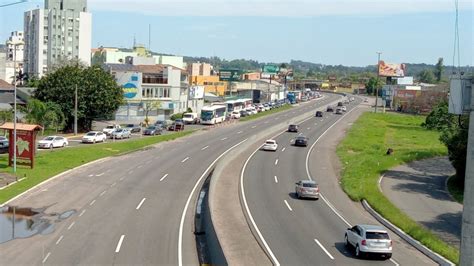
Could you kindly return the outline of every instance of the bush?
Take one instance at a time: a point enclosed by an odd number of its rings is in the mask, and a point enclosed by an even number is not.
[[[178,113],[171,115],[170,119],[173,121],[178,120],[176,119],[181,119],[183,118],[183,114],[185,113]]]

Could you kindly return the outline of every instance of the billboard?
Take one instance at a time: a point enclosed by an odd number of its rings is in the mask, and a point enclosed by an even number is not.
[[[386,63],[383,61],[379,61],[378,67],[379,73],[380,76],[389,77],[403,77],[405,76],[406,68],[405,64],[398,64]]]
[[[262,67],[262,72],[267,73],[273,74],[277,74],[280,70],[278,66],[276,65],[271,64],[267,64]]]
[[[220,81],[239,81],[241,78],[241,74],[240,70],[232,69],[223,69],[219,71],[219,77]]]
[[[195,99],[203,99],[204,97],[204,86],[191,86],[189,89],[189,98],[190,100]]]

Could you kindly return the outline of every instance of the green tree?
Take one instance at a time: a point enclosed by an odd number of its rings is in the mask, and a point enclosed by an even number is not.
[[[425,69],[419,74],[419,78],[421,82],[426,83],[434,83],[435,81],[435,77],[433,73],[433,71]]]
[[[441,82],[443,69],[444,68],[443,63],[443,58],[439,58],[437,64],[436,63],[436,68],[434,74],[436,76],[436,80],[439,84],[440,80]]]
[[[374,77],[372,77],[366,82],[365,87],[368,95],[375,95],[377,87],[378,88],[380,89],[381,84],[380,80],[376,80],[378,79]]]
[[[28,102],[26,106],[23,110],[26,114],[25,118],[28,123],[38,124],[43,128],[41,133],[44,133],[44,130],[48,128],[55,129],[56,131],[60,130],[64,127],[65,121],[63,112],[61,110],[59,105],[51,102],[44,103],[37,99],[33,98]]]
[[[57,104],[63,112],[67,128],[72,128],[74,119],[74,109],[75,89],[77,85],[78,97],[78,126],[83,129],[88,130],[91,128],[93,119],[110,119],[123,101],[123,94],[122,90],[115,81],[113,76],[98,66],[93,66],[85,68],[78,64],[75,65],[66,65],[47,75],[41,79],[38,87],[35,92],[34,97],[42,101],[49,101]]]
[[[0,124],[2,124],[6,122],[12,122],[13,120],[13,114],[12,110],[1,110],[0,113]]]

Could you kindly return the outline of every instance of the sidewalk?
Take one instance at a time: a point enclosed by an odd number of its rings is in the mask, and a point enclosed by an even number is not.
[[[455,171],[446,157],[439,157],[418,161],[412,162],[408,164],[398,166],[386,172],[380,184],[382,191],[392,203],[417,222],[430,230],[446,242],[452,246],[459,247],[460,243],[462,214],[462,210],[463,206],[453,200],[447,191],[446,184],[447,178],[455,173]]]

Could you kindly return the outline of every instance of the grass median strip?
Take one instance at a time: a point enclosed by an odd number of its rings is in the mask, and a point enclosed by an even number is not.
[[[366,199],[374,209],[408,234],[422,243],[429,248],[456,263],[459,258],[459,250],[447,244],[429,231],[414,221],[389,201],[380,191],[377,185],[380,175],[392,167],[408,162],[447,154],[446,148],[439,140],[439,136],[437,132],[423,129],[420,124],[424,121],[424,117],[389,113],[384,114],[364,113],[352,127],[347,136],[338,146],[337,153],[343,165],[342,176],[342,186],[345,192],[355,201]],[[385,155],[389,148],[393,149],[392,155]]]
[[[40,183],[62,172],[95,160],[138,150],[147,146],[161,142],[168,141],[191,134],[195,131],[189,130],[165,135],[145,137],[138,139],[134,139],[127,141],[123,141],[110,142],[103,144],[85,144],[80,147],[54,150],[37,153],[35,160],[35,169],[23,167],[17,167],[17,174],[19,178],[26,176],[26,179],[0,191],[0,203],[3,203],[19,194]],[[0,172],[12,173],[12,168],[8,166],[8,157],[3,155],[0,159]]]
[[[255,119],[268,115],[291,109],[292,107],[293,106],[288,104],[277,108],[276,108],[266,111],[257,113],[257,114],[252,115],[240,118],[239,120],[242,121],[247,121]]]

